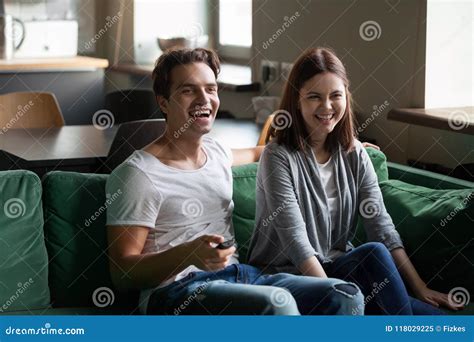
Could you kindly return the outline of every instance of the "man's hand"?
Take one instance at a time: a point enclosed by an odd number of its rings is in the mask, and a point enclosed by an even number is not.
[[[226,249],[217,249],[212,244],[224,243],[224,237],[219,235],[205,235],[185,244],[187,250],[190,256],[191,256],[192,264],[201,269],[208,271],[216,271],[225,268],[229,262],[236,249],[234,246]]]

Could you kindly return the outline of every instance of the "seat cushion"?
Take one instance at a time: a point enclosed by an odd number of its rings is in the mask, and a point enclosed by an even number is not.
[[[130,295],[131,303],[127,301],[128,295],[119,294],[113,287],[108,268],[106,229],[106,210],[109,200],[105,196],[106,175],[90,174],[57,171],[48,173],[43,180],[44,194],[43,198],[44,208],[46,244],[50,258],[50,284],[53,307],[77,306],[81,307],[110,306],[105,303],[117,306],[127,306],[135,301],[135,295]]]
[[[420,275],[431,287],[447,292],[456,287],[465,287],[470,293],[474,293],[474,268],[472,264],[474,257],[474,189],[452,190],[436,190],[410,184],[397,180],[391,180],[380,183],[385,205],[404,243],[405,248]],[[364,231],[358,231],[358,238],[365,242],[365,235]]]
[[[26,310],[43,309],[49,306],[50,296],[48,285],[48,259],[44,241],[43,228],[43,216],[41,196],[42,192],[41,184],[37,175],[32,172],[21,170],[0,172],[0,208],[1,212],[0,219],[0,313],[18,310]]]

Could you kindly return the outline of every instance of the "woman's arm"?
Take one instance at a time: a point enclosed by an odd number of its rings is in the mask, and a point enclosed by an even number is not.
[[[314,256],[312,256],[301,263],[298,267],[302,274],[306,276],[311,276],[323,278],[327,278],[327,275],[318,259]]]
[[[273,230],[278,237],[278,241],[272,241],[272,246],[277,249],[296,267],[302,272],[300,267],[310,265],[305,263],[312,257],[315,261],[317,253],[311,244],[307,232],[306,227],[296,195],[294,181],[287,152],[275,146],[267,145],[264,151],[260,162],[257,180],[257,197],[264,198],[265,204],[257,202],[257,216],[262,215],[269,215],[268,222],[262,224],[256,229],[265,230]],[[264,214],[259,212],[265,207],[267,211]],[[263,231],[266,236],[268,234]]]
[[[456,305],[452,299],[450,302],[448,295],[431,289],[427,287],[426,283],[422,280],[408,256],[403,248],[397,248],[390,251],[393,257],[396,265],[400,273],[411,289],[417,298],[421,300],[437,307],[442,306],[446,307],[452,310],[458,310],[462,308],[462,305]]]

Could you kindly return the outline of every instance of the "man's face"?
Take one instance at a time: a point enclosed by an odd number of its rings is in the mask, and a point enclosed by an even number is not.
[[[171,77],[170,98],[166,99],[160,96],[159,101],[163,111],[167,114],[167,122],[169,126],[173,131],[180,130],[181,134],[178,136],[195,136],[199,137],[209,132],[211,129],[220,103],[218,95],[218,89],[215,76],[211,68],[206,63],[193,63],[189,64],[177,66],[171,70]]]

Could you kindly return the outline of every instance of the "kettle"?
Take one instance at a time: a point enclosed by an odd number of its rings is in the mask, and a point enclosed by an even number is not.
[[[8,14],[0,14],[0,59],[11,59],[13,56],[13,52],[19,48],[23,42],[25,37],[25,27],[22,21]],[[16,34],[18,31],[14,28],[14,24],[18,24],[21,28],[21,35]]]

